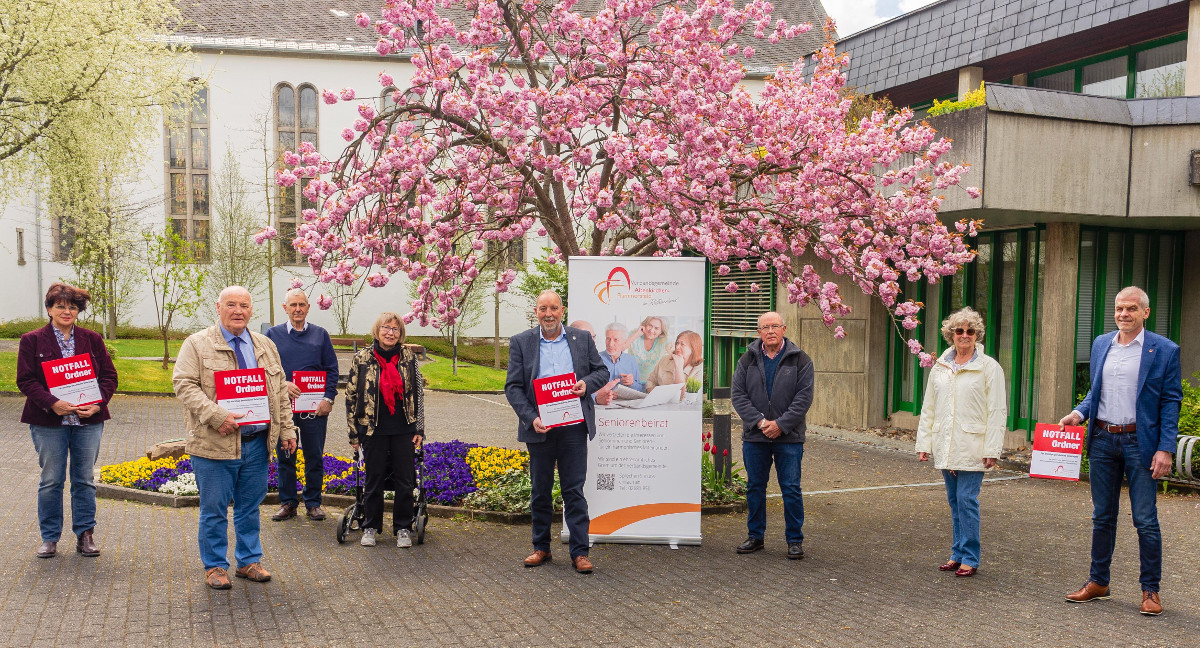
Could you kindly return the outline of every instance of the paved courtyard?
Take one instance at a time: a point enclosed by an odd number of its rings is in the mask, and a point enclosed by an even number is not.
[[[196,509],[172,509],[121,501],[99,500],[97,538],[104,552],[97,560],[77,556],[68,531],[54,560],[36,560],[36,460],[26,427],[18,423],[23,398],[0,396],[0,428],[7,445],[0,461],[0,488],[9,494],[0,529],[0,644],[15,646],[307,645],[504,646],[1080,646],[1192,646],[1200,636],[1200,497],[1169,495],[1159,499],[1165,546],[1163,597],[1166,613],[1154,619],[1138,615],[1136,535],[1125,511],[1113,569],[1113,600],[1080,606],[1064,603],[1061,595],[1081,585],[1087,574],[1090,506],[1086,484],[1038,482],[999,472],[982,490],[984,560],[978,577],[958,580],[935,569],[948,553],[950,522],[941,486],[939,474],[910,454],[823,436],[810,436],[804,464],[806,559],[785,560],[780,500],[770,499],[767,550],[745,557],[732,550],[746,536],[743,515],[705,516],[703,545],[672,550],[663,546],[597,545],[592,550],[598,572],[586,577],[572,572],[563,546],[550,566],[525,570],[519,563],[529,550],[529,527],[434,518],[425,545],[402,551],[385,543],[373,549],[334,542],[334,521],[272,523],[264,506],[262,529],[270,584],[254,584],[236,579],[230,592],[205,588],[196,545]],[[137,458],[151,442],[182,436],[182,412],[171,398],[117,396],[111,405],[115,418],[106,426],[100,464]],[[429,437],[515,446],[514,417],[497,395],[429,395]],[[344,452],[341,425],[333,426],[329,449]]]

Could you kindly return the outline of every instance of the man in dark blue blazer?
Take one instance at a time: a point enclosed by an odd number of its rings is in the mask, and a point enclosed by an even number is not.
[[[1148,295],[1138,287],[1123,288],[1115,297],[1115,321],[1119,330],[1099,336],[1093,343],[1090,360],[1091,387],[1086,397],[1071,413],[1061,419],[1060,425],[1077,425],[1088,419],[1086,446],[1088,452],[1090,485],[1094,508],[1090,579],[1081,590],[1066,595],[1067,601],[1079,603],[1109,598],[1110,565],[1113,554],[1122,475],[1128,478],[1132,518],[1139,536],[1142,600],[1140,612],[1145,615],[1159,615],[1162,611],[1159,587],[1161,578],[1162,544],[1156,506],[1157,480],[1168,474],[1176,447],[1182,392],[1179,346],[1168,339],[1143,329],[1150,312]]]
[[[561,325],[564,311],[560,297],[552,291],[544,291],[537,299],[535,311],[539,326],[512,337],[505,389],[507,399],[519,418],[518,441],[526,443],[530,455],[532,537],[534,552],[524,560],[525,567],[535,567],[551,560],[550,543],[550,527],[553,514],[553,491],[554,469],[557,463],[569,538],[569,549],[574,567],[578,573],[592,573],[593,565],[589,558],[589,515],[583,491],[587,467],[587,443],[596,433],[593,400],[587,397],[603,387],[608,382],[608,371],[600,358],[592,336],[586,332]],[[533,379],[573,373],[576,378],[572,391],[580,400],[585,422],[547,428],[541,419],[535,397]]]

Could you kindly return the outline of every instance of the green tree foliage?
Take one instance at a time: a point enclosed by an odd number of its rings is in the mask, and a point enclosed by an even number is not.
[[[83,172],[95,174],[98,160],[109,160],[111,171],[123,171],[110,163],[119,160],[138,162],[139,144],[156,132],[162,116],[155,108],[191,97],[190,55],[164,40],[180,17],[172,0],[0,0],[0,195],[8,193],[38,170],[51,176]]]
[[[532,318],[532,312],[538,296],[546,290],[553,290],[561,297],[565,309],[568,302],[568,275],[566,263],[562,262],[550,263],[546,258],[552,252],[551,248],[543,248],[544,257],[532,259],[532,269],[528,265],[520,271],[520,275],[514,285],[516,293],[528,300],[528,311]]]
[[[213,179],[212,198],[213,222],[209,247],[210,259],[205,294],[205,300],[215,303],[221,290],[230,285],[244,286],[256,299],[266,284],[269,273],[268,252],[272,246],[259,246],[254,243],[253,236],[264,228],[268,221],[266,214],[257,212],[250,204],[250,194],[255,189],[243,175],[241,166],[231,148],[227,148],[225,158]]]
[[[195,314],[201,303],[207,269],[196,262],[191,244],[174,231],[168,221],[164,233],[142,233],[145,246],[144,274],[151,284],[151,293],[154,301],[157,324],[163,343],[164,354],[162,366],[167,369],[170,355],[169,346],[171,324],[175,317],[187,318]]]

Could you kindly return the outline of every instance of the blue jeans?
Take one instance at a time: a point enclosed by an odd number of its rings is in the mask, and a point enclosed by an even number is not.
[[[301,418],[309,415],[293,414],[293,420],[298,429],[300,446],[304,451],[305,463],[305,486],[303,495],[306,508],[312,509],[321,506],[324,474],[323,465],[323,458],[328,416]],[[296,453],[285,454],[280,447],[277,453],[279,473],[278,484],[280,504],[298,505],[296,465]]]
[[[755,442],[744,441],[742,449],[747,478],[748,537],[762,540],[765,536],[766,522],[765,493],[772,462],[774,463],[783,498],[785,519],[785,539],[788,544],[803,543],[802,528],[804,517],[801,483],[801,466],[804,447],[803,443]]]
[[[97,458],[104,423],[85,425],[44,426],[30,425],[32,440],[39,459],[41,470],[38,493],[38,516],[42,541],[57,542],[61,537],[63,522],[63,490],[67,474],[68,460],[70,467],[72,530],[77,536],[95,527],[96,502],[94,478],[94,468]]]
[[[586,500],[583,493],[586,478],[588,434],[586,426],[579,424],[549,429],[544,442],[527,444],[530,457],[532,538],[534,550],[550,551],[550,530],[553,513],[553,492],[554,470],[557,463],[564,508],[565,523],[569,533],[569,551],[572,558],[588,555],[590,543],[590,519]]]
[[[233,503],[236,541],[235,552],[238,568],[260,561],[263,554],[259,535],[260,527],[259,508],[267,492],[268,462],[267,433],[263,432],[251,440],[242,440],[242,459],[218,460],[192,456],[191,461],[198,485],[200,510],[198,539],[201,559],[206,570],[215,567],[228,568],[227,508]]]
[[[1140,582],[1142,590],[1157,592],[1161,578],[1162,544],[1156,506],[1157,484],[1141,458],[1136,433],[1113,434],[1099,429],[1092,429],[1093,438],[1088,453],[1091,492],[1093,503],[1093,529],[1090,580],[1102,586],[1108,586],[1110,578],[1110,567],[1116,539],[1116,529],[1123,474],[1127,478],[1133,523],[1138,532],[1140,556]]]
[[[942,470],[949,506],[951,510],[953,535],[950,560],[977,568],[981,560],[979,495],[984,475],[984,471]]]

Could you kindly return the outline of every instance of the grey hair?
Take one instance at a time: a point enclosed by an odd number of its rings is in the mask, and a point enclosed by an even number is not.
[[[985,331],[984,322],[980,314],[974,309],[970,307],[965,307],[950,314],[941,324],[941,335],[947,343],[953,345],[953,339],[954,329],[962,325],[976,330],[976,342],[983,342]]]
[[[608,324],[605,328],[605,332],[614,331],[618,332],[622,336],[628,336],[628,328],[623,324],[619,322],[613,322]]]
[[[303,296],[306,302],[309,301],[306,291],[300,288],[294,288],[287,291],[284,296],[284,300],[283,304],[285,305],[294,297],[299,296]]]
[[[238,292],[245,293],[252,301],[252,296],[246,288],[238,285],[230,285],[223,289],[219,294],[218,299],[218,303],[224,302],[227,295],[234,292]]]
[[[1149,296],[1144,290],[1139,287],[1130,285],[1120,290],[1115,297],[1114,302],[1120,301],[1123,295],[1136,295],[1139,306],[1143,309],[1146,309],[1150,307]]]

